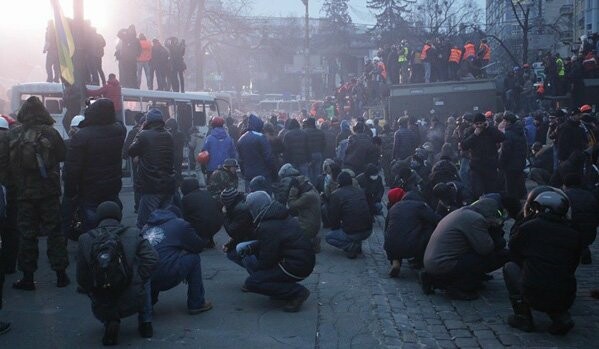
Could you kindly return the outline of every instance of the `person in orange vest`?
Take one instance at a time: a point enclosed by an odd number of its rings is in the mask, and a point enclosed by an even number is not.
[[[467,41],[467,42],[464,47],[463,56],[462,60],[472,62],[476,57],[476,50],[474,45],[471,41]]]
[[[459,46],[452,46],[454,47],[450,50],[450,54],[448,60],[448,72],[449,80],[457,80],[457,73],[459,68],[459,64],[461,60],[462,52],[458,47]]]
[[[142,70],[143,69],[145,73],[147,84],[148,89],[151,90],[153,89],[153,75],[150,74],[150,63],[152,56],[152,43],[146,39],[145,35],[140,33],[139,36],[139,40],[141,48],[140,54],[137,58],[137,88],[140,88],[141,84],[141,80]]]
[[[431,61],[432,57],[431,52],[430,52],[433,47],[430,41],[428,40],[427,40],[424,45],[422,49],[420,54],[420,58],[423,64],[424,68],[424,77],[425,83],[430,83],[431,71]]]
[[[486,39],[482,39],[478,50],[478,56],[481,58],[483,67],[489,64],[491,56],[491,49],[489,45],[488,44]]]

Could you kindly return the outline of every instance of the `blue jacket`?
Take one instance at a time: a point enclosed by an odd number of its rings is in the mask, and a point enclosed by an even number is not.
[[[234,143],[231,137],[227,133],[223,127],[217,127],[212,129],[210,135],[208,136],[204,145],[202,151],[206,150],[210,154],[207,169],[210,173],[215,170],[221,165],[222,165],[225,159],[230,158],[236,158],[237,156]]]
[[[534,124],[534,118],[531,116],[527,116],[529,117],[524,118],[524,130],[526,138],[527,143],[528,147],[533,145],[536,139],[536,135],[537,129],[535,125]]]
[[[248,131],[242,135],[238,142],[239,156],[241,171],[246,180],[250,180],[255,177],[261,175],[271,181],[273,180],[271,173],[273,161],[270,144],[266,138],[262,133],[263,122],[259,118],[254,115],[250,115],[248,122]]]
[[[142,230],[143,237],[149,241],[152,246],[158,253],[159,257],[159,261],[153,273],[155,275],[169,275],[172,273],[178,273],[179,267],[179,261],[182,256],[188,253],[195,254],[199,253],[205,246],[205,242],[199,236],[191,225],[186,221],[180,218],[170,210],[157,209],[151,214],[146,224]]]

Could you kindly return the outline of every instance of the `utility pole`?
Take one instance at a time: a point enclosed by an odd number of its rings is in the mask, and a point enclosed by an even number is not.
[[[305,63],[304,82],[304,96],[305,100],[309,100],[311,96],[311,78],[310,55],[310,26],[309,9],[309,0],[302,0],[305,6],[305,31],[304,54]]]
[[[161,0],[156,0],[157,19],[158,33],[158,37],[161,42],[164,38],[163,35],[162,16],[162,11]]]

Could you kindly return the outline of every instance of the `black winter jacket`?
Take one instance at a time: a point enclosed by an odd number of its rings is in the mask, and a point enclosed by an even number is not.
[[[171,136],[164,127],[164,123],[158,122],[145,125],[143,129],[137,136],[133,143],[130,147],[128,153],[132,157],[139,157],[139,161],[137,169],[137,177],[135,185],[137,190],[145,194],[157,194],[172,195],[175,190],[174,161],[173,141]]]
[[[306,278],[312,273],[315,263],[315,255],[311,242],[303,233],[297,220],[289,215],[285,207],[277,202],[273,201],[260,221],[256,222],[256,232],[259,243],[259,251],[257,257],[257,270],[266,270],[274,268],[278,265],[285,273],[299,280]]]
[[[479,171],[492,171],[498,169],[498,158],[497,145],[503,141],[505,137],[500,131],[493,127],[490,126],[486,128],[477,136],[474,132],[474,128],[467,131],[468,133],[461,144],[463,150],[469,150],[471,159],[470,166],[472,170]]]
[[[502,143],[500,156],[499,157],[499,168],[506,172],[522,172],[526,165],[526,161],[528,150],[526,138],[522,126],[517,122],[506,127],[505,132],[505,138]]]
[[[357,175],[363,172],[368,164],[370,163],[378,165],[379,151],[372,141],[371,137],[364,133],[359,133],[349,137],[349,141],[344,159],[343,160],[344,167],[351,169]]]
[[[311,127],[305,127],[303,130],[307,136],[308,146],[308,150],[310,154],[315,153],[324,153],[325,149],[327,142],[326,143],[325,133],[321,130]]]
[[[310,156],[310,152],[308,146],[308,139],[307,135],[303,130],[299,129],[290,129],[285,135],[283,139],[284,151],[284,161],[291,164],[296,165],[303,164],[309,162]]]
[[[431,235],[441,217],[434,212],[423,200],[416,192],[408,192],[404,198],[392,206],[388,213],[385,232],[384,248],[389,260],[415,257],[421,260]]]
[[[583,246],[587,246],[594,242],[599,224],[599,205],[593,194],[589,191],[579,188],[569,188],[565,190],[565,192],[569,199],[572,212],[572,220],[575,228],[581,232]]]
[[[253,219],[246,204],[244,194],[239,192],[237,196],[232,204],[226,207],[226,212],[224,220],[224,227],[231,240],[228,244],[229,248],[234,248],[238,243],[256,239],[254,232]]]
[[[572,305],[576,295],[577,284],[576,283],[575,272],[579,263],[581,247],[581,234],[570,226],[568,222],[563,219],[541,214],[515,224],[512,230],[509,245],[510,254],[513,261],[522,266],[522,278],[523,296],[534,309],[545,312],[560,312],[566,310]]]
[[[408,128],[404,127],[400,127],[394,134],[393,155],[393,159],[402,160],[407,158],[414,153],[415,150],[418,145],[417,136],[414,131]]]
[[[100,103],[112,103],[108,100],[101,99],[88,108],[84,126],[75,134],[69,142],[64,167],[64,195],[69,198],[78,197],[78,201],[93,204],[98,204],[108,200],[115,200],[118,196],[122,186],[122,149],[126,131],[121,123],[116,122],[114,114],[97,112]]]
[[[221,206],[212,196],[208,191],[199,189],[198,181],[194,178],[189,178],[184,180],[181,187],[181,191],[183,195],[182,202],[182,208],[183,218],[190,223],[201,237],[205,239],[210,239],[219,231],[223,224],[224,220],[224,216],[222,212]]]
[[[587,137],[585,132],[580,123],[572,120],[568,120],[558,126],[557,133],[557,156],[560,161],[566,161],[575,150],[584,150],[587,145]]]
[[[328,218],[331,225],[331,229],[335,230],[341,228],[346,234],[361,233],[371,230],[373,221],[368,202],[365,194],[363,190],[350,185],[338,188],[332,193],[327,207],[328,211]]]

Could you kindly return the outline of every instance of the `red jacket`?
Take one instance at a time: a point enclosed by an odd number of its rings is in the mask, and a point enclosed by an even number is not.
[[[122,102],[121,87],[119,81],[116,79],[111,80],[109,79],[106,84],[99,89],[95,90],[87,90],[87,97],[96,97],[101,96],[101,97],[110,99],[112,101],[117,112],[122,110]]]

